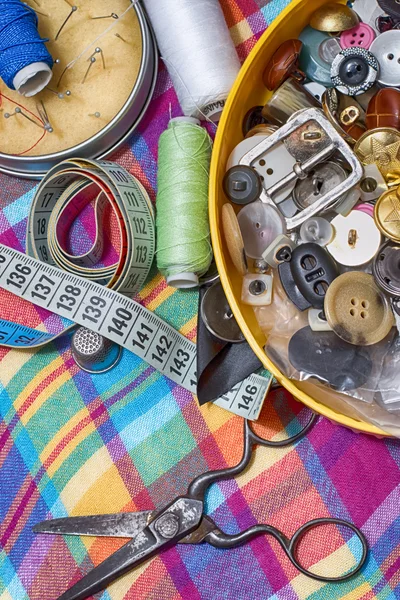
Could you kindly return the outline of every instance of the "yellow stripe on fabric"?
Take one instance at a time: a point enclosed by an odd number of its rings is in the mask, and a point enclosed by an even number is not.
[[[29,351],[25,350],[20,352],[12,350],[7,353],[1,361],[0,377],[0,381],[4,387],[7,387],[10,382],[14,377],[17,372],[22,369],[25,364],[31,359],[38,350],[34,351]]]
[[[90,422],[82,428],[82,430],[77,433],[72,440],[71,440],[59,451],[57,456],[54,461],[47,468],[47,473],[49,477],[53,477],[56,472],[60,469],[63,464],[70,456],[81,442],[85,440],[92,433],[96,432],[96,428],[93,422]],[[62,439],[57,436],[56,440]]]
[[[13,600],[13,599],[7,590],[5,592],[0,595],[0,600]]]
[[[294,450],[289,445],[288,447],[278,448],[268,448],[266,452],[264,448],[260,447],[255,453],[255,458],[252,463],[251,467],[235,478],[240,488],[246,485],[265,471],[271,468],[288,454]],[[271,439],[281,439],[280,435]]]
[[[196,327],[197,323],[197,316],[196,314],[193,318],[188,321],[185,325],[180,328],[180,332],[181,334],[186,336]]]
[[[334,575],[339,575],[346,570],[346,565],[350,569],[355,563],[355,559],[352,553],[348,547],[344,545],[328,556],[311,567],[311,570],[320,574]],[[311,595],[324,587],[326,583],[320,582],[312,579],[304,575],[300,574],[290,582],[295,592],[298,594],[299,600],[305,600]],[[368,583],[365,582],[345,595],[341,596],[341,600],[357,600],[372,589]],[[338,565],[342,565],[341,569],[338,573]]]
[[[111,458],[105,446],[103,446],[90,458],[68,482],[60,494],[60,498],[64,505],[67,512],[72,515],[75,508],[82,499],[83,492],[96,483],[101,476],[112,467],[113,463]]]
[[[42,463],[45,463],[56,447],[61,441],[67,437],[71,430],[75,427],[85,418],[89,415],[87,407],[83,407],[80,411],[73,415],[58,431],[56,436],[52,438],[49,442],[43,449],[40,455],[40,459]],[[68,443],[68,447],[71,453],[73,449]],[[52,467],[50,465],[50,470]]]
[[[107,471],[100,475],[89,488],[86,484],[84,493],[74,507],[74,511],[75,515],[117,513],[121,512],[124,506],[131,502],[131,497],[122,479],[117,467],[113,464]]]
[[[230,419],[234,418],[231,413],[226,410],[219,407],[210,403],[208,403],[200,407],[201,414],[206,422],[207,426],[210,430],[213,433],[225,425]]]
[[[236,47],[237,46],[251,38],[254,34],[247,20],[243,20],[230,28],[230,33]]]
[[[159,560],[157,556],[155,558],[150,560],[150,561],[136,567],[125,576],[119,579],[114,583],[108,587],[108,592],[112,600],[124,600],[129,591],[132,586],[143,573],[150,567],[152,568],[153,560]]]
[[[177,291],[173,288],[171,287],[167,287],[169,288],[164,289],[158,296],[149,303],[146,305],[147,309],[151,311],[155,311],[159,306],[175,293]]]
[[[31,405],[20,417],[22,424],[26,426],[31,418],[37,413],[45,402],[64,384],[71,378],[71,374],[68,370],[63,372],[54,380],[41,392],[37,396]],[[39,372],[38,378],[42,380],[55,369],[46,368]],[[25,395],[26,389],[25,387],[24,393],[19,395],[17,399],[18,404],[22,405],[24,400],[30,395],[28,394]],[[64,363],[63,359],[58,359],[52,362],[59,363],[59,367]],[[21,399],[22,396],[22,403]]]

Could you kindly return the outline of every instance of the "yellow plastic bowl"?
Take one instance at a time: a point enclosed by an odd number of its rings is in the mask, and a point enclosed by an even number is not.
[[[267,340],[258,325],[251,307],[243,305],[240,301],[242,278],[235,269],[231,261],[221,234],[221,209],[227,199],[223,192],[222,183],[228,157],[235,146],[243,139],[242,130],[242,122],[247,111],[254,106],[265,104],[270,94],[262,82],[262,74],[273,53],[283,41],[292,38],[297,38],[304,27],[309,23],[311,15],[315,10],[327,2],[327,0],[294,0],[267,29],[245,62],[230,94],[219,125],[214,146],[211,168],[210,189],[210,220],[212,241],[216,260],[222,283],[231,308],[242,331],[253,350],[264,365],[290,393],[313,410],[338,423],[358,431],[381,436],[389,435],[380,429],[368,423],[334,411],[318,401],[317,396],[321,396],[321,391],[311,384],[292,381],[285,377],[267,357],[263,349]]]

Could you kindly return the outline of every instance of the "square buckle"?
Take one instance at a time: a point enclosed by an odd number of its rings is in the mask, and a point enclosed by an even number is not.
[[[310,108],[299,111],[292,116],[288,122],[267,138],[263,140],[256,146],[242,157],[239,164],[252,167],[255,162],[265,157],[269,150],[286,139],[288,144],[296,131],[302,135],[307,135],[305,126],[312,123],[316,123],[320,134],[320,139],[310,139],[311,142],[316,141],[316,145],[322,148],[308,157],[300,145],[307,145],[307,138],[295,140],[299,145],[299,156],[302,160],[295,163],[292,170],[284,177],[268,189],[263,188],[260,198],[262,202],[272,205],[283,215],[288,232],[300,226],[304,221],[326,209],[358,183],[363,175],[363,168],[357,157],[319,108]],[[300,211],[292,217],[285,217],[279,209],[279,205],[274,202],[273,195],[298,179],[305,179],[314,166],[326,160],[335,152],[339,152],[351,169],[349,176],[342,182],[306,208]],[[304,133],[298,132],[303,127]]]

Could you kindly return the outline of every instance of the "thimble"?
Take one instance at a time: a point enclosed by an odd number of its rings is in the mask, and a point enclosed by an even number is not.
[[[94,374],[104,373],[114,367],[118,362],[121,356],[122,348],[116,344],[99,334],[84,327],[79,327],[73,335],[71,345],[72,355],[77,365],[84,371]]]

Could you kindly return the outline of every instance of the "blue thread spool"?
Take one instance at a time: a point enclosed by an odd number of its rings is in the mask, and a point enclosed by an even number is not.
[[[45,45],[45,41],[40,36],[38,30],[38,19],[35,11],[18,0],[0,0],[0,76],[9,88],[18,90],[20,94],[28,97],[36,94],[46,87],[51,79],[52,73],[53,60]]]

